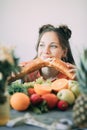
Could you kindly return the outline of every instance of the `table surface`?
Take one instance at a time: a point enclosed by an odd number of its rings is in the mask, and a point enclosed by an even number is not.
[[[59,121],[61,119],[68,119],[72,121],[73,123],[72,113],[72,109],[66,110],[68,111],[53,110],[50,111],[46,113],[40,114],[36,114],[32,112],[29,111],[19,112],[12,109],[10,113],[11,120],[12,119],[13,119],[17,117],[24,116],[24,114],[29,113],[37,120],[43,123],[50,125],[55,121]],[[10,128],[6,126],[0,126],[0,129],[3,130],[11,130],[9,129],[14,130],[45,130],[47,129],[35,126],[29,125],[23,123],[18,125],[17,125],[11,128]],[[79,130],[75,128],[73,129],[71,130]],[[87,130],[86,128],[85,130]]]

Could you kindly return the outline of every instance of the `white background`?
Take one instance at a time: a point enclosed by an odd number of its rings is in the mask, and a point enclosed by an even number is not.
[[[0,0],[0,44],[2,43],[6,44],[15,45],[16,49],[16,53],[19,58],[20,56],[20,61],[23,61],[30,60],[36,55],[35,46],[37,42],[38,33],[39,27],[40,27],[44,24],[52,24],[56,26],[61,24],[65,24],[69,26],[69,27],[72,31],[72,37],[70,41],[75,61],[78,63],[79,55],[84,47],[87,47],[87,13],[86,15],[87,9],[87,0]]]

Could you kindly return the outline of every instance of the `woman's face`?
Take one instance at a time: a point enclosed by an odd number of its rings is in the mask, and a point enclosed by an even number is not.
[[[52,57],[60,58],[60,59],[66,56],[66,52],[68,52],[62,48],[59,42],[59,41],[58,37],[56,33],[52,31],[53,32],[48,32],[44,33],[40,41],[38,48],[38,57],[42,58],[43,59],[44,59]]]

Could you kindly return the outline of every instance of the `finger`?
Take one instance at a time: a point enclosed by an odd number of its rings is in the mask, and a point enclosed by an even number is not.
[[[73,75],[73,79],[76,80],[77,80],[76,73]]]
[[[70,68],[76,69],[76,66],[72,64],[68,63],[67,62],[67,67]]]
[[[76,69],[69,69],[69,72],[72,73],[76,73]]]

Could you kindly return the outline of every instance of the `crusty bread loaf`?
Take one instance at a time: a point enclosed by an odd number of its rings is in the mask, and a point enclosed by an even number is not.
[[[55,68],[58,72],[59,71],[68,77],[68,78],[73,79],[74,77],[73,76],[74,74],[69,72],[69,68],[67,67],[66,63],[59,59],[53,58],[49,58],[49,60],[43,60],[39,58],[37,58],[35,59],[30,62],[24,67],[22,68],[21,72],[12,77],[11,76],[8,80],[8,82],[12,82],[18,79],[20,79],[25,76],[25,75],[29,73],[34,72],[34,71],[46,66]]]
[[[56,58],[58,59],[54,58],[52,58],[49,63],[49,66],[54,68],[62,73],[68,77],[68,78],[73,79],[74,79],[74,73],[70,73],[69,70],[69,69],[66,63],[60,59]]]
[[[22,68],[21,72],[16,74],[13,76],[9,77],[8,81],[9,83],[15,81],[15,80],[23,78],[26,74],[33,72],[36,70],[37,70],[45,66],[49,66],[46,64],[50,64],[47,62],[43,62],[45,61],[39,58],[37,58],[29,62],[26,66]]]

